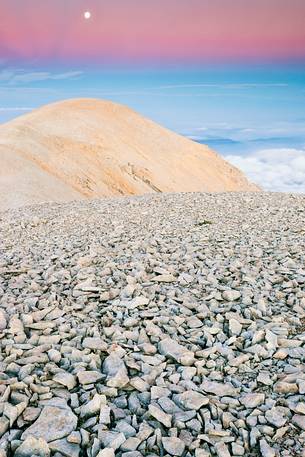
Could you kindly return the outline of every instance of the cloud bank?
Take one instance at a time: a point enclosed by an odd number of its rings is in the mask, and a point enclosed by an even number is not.
[[[245,155],[226,155],[225,158],[231,163],[242,170],[252,182],[254,182],[261,186],[264,190],[271,191],[292,192],[305,193],[305,149],[296,149],[283,148],[279,149],[265,149]]]

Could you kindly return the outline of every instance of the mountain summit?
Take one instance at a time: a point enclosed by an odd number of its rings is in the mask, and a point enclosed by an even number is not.
[[[107,101],[91,99],[74,99],[48,105],[0,126],[0,210],[49,201],[65,201],[95,197],[122,195],[133,195],[157,192],[177,192],[200,191],[212,192],[233,191],[248,191],[259,190],[256,186],[248,182],[243,174],[206,146],[201,145],[170,131],[143,117],[127,107]]]

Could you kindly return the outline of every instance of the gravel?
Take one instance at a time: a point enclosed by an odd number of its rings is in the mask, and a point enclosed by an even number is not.
[[[305,456],[305,196],[298,195],[258,193],[254,194],[195,194],[189,193],[97,200],[64,204],[46,204],[0,213],[0,456],[111,457],[172,456],[193,457],[260,456],[273,457]]]

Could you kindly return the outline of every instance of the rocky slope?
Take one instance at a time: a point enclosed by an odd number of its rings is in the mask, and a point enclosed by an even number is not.
[[[24,205],[49,201],[66,201],[94,197],[161,192],[192,191],[239,191],[258,190],[255,186],[249,183],[241,172],[227,163],[219,156],[207,147],[195,143],[157,125],[124,106],[108,102],[91,99],[78,99],[52,104],[0,126],[0,210]]]
[[[0,456],[63,456],[116,457],[167,456],[200,457],[256,456],[271,457],[304,456],[305,434],[305,344],[304,195],[250,194],[174,194],[44,205],[1,214],[0,229],[0,415]]]

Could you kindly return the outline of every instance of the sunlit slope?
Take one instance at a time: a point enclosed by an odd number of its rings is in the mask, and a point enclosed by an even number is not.
[[[130,194],[142,194],[154,192],[168,192],[201,191],[215,192],[222,191],[249,191],[258,190],[256,186],[248,182],[243,174],[206,146],[201,145],[174,133],[141,116],[127,107],[110,102],[92,99],[75,99],[48,105],[16,119],[0,127],[0,209],[47,201],[68,201],[73,199]]]

